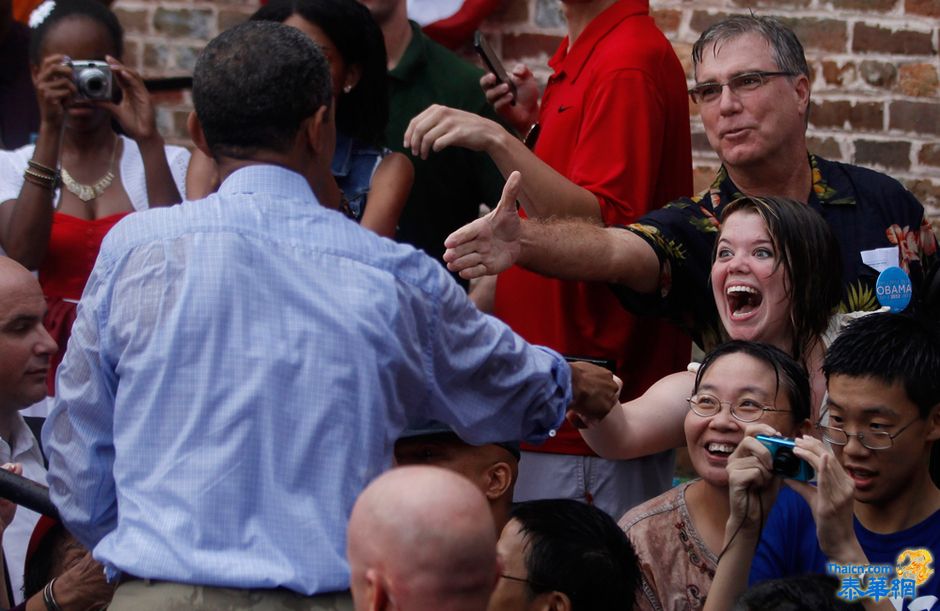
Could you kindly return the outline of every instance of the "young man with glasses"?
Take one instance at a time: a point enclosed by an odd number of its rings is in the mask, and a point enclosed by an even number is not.
[[[927,597],[940,596],[940,579],[928,565],[920,576],[914,576],[915,562],[940,555],[940,489],[932,482],[929,465],[933,448],[940,432],[940,332],[934,322],[922,322],[901,315],[882,313],[866,316],[852,323],[829,348],[823,367],[828,382],[827,425],[817,425],[826,444],[809,436],[798,440],[794,453],[817,471],[817,486],[787,480],[790,489],[780,489],[781,479],[770,474],[770,453],[754,438],[747,437],[728,462],[732,513],[726,529],[727,551],[719,565],[706,608],[726,609],[742,587],[749,566],[751,583],[810,572],[831,573],[842,579],[842,593],[847,595],[850,583],[856,596],[880,592],[879,598],[905,593],[901,579],[914,579],[914,587],[902,597],[928,603]],[[838,567],[876,565],[898,567],[888,575],[860,576],[843,573]],[[865,609],[926,609],[906,599],[900,608],[885,600],[863,599]],[[765,431],[752,426],[749,435]]]
[[[912,310],[917,308],[924,274],[936,260],[937,243],[920,203],[896,179],[853,165],[829,161],[807,152],[806,130],[810,105],[810,74],[801,43],[791,29],[771,18],[740,14],[720,21],[703,32],[691,51],[696,84],[688,92],[697,105],[706,135],[722,164],[710,188],[697,196],[675,200],[664,208],[649,213],[627,227],[600,227],[564,219],[538,222],[521,221],[507,210],[498,210],[456,232],[448,240],[445,258],[451,268],[468,278],[498,273],[513,264],[557,278],[610,281],[625,307],[636,312],[663,315],[679,321],[706,351],[720,340],[721,325],[708,286],[711,256],[723,207],[743,195],[789,197],[818,211],[830,224],[839,244],[843,263],[841,312],[877,310],[875,284],[879,272],[862,262],[866,252],[884,248],[896,249],[899,264],[910,274],[915,289]]]

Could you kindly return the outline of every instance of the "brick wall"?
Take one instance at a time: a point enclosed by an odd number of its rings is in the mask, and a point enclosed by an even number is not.
[[[813,98],[809,130],[811,150],[833,159],[857,163],[885,171],[905,183],[925,205],[938,228],[940,223],[940,0],[651,0],[651,11],[689,70],[691,45],[705,27],[728,14],[750,9],[759,14],[779,16],[794,28],[804,45],[813,74]],[[198,50],[209,38],[248,15],[258,6],[257,0],[177,1],[119,0],[113,6],[127,30],[127,60],[149,76],[190,74]],[[508,64],[523,60],[543,81],[547,74],[546,61],[565,32],[557,0],[509,0],[483,27]],[[185,117],[189,109],[188,94],[160,96],[159,125],[170,139],[185,138]],[[697,189],[707,185],[717,166],[692,105],[693,147]]]

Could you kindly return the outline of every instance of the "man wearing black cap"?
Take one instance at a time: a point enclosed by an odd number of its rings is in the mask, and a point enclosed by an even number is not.
[[[415,465],[433,465],[453,471],[466,477],[483,492],[489,503],[495,524],[497,536],[508,520],[517,476],[520,451],[518,442],[501,442],[476,446],[466,443],[446,424],[433,421],[405,430],[395,444],[395,461],[398,466]]]

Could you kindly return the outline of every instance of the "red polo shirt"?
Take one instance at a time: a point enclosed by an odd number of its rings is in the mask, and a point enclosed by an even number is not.
[[[549,63],[553,71],[543,96],[540,111],[541,132],[534,153],[561,174],[593,193],[597,198],[605,225],[628,224],[646,212],[692,192],[689,115],[684,71],[671,46],[649,16],[647,0],[620,0],[590,22],[569,51],[567,37]],[[514,267],[497,277],[495,313],[528,341],[548,346],[564,354],[617,360],[617,373],[624,381],[623,399],[635,398],[662,376],[686,368],[691,343],[677,328],[659,319],[639,318],[626,312],[605,284],[557,281]],[[593,454],[575,430],[567,424],[554,439],[530,451],[588,455]]]

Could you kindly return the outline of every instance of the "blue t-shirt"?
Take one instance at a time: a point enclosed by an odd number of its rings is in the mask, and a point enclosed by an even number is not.
[[[826,573],[827,558],[820,548],[816,534],[816,526],[809,506],[800,495],[789,488],[783,487],[769,515],[756,551],[749,578],[749,585],[771,579],[810,573]],[[868,530],[855,518],[854,529],[859,542],[870,564],[881,564],[896,565],[899,554],[906,549],[927,548],[936,559],[940,552],[940,510],[925,520],[907,529],[889,534],[878,534]],[[940,577],[935,573],[922,585],[917,588],[917,598],[933,596],[940,597]],[[936,571],[940,568],[935,560],[931,568]],[[908,608],[910,601],[906,599],[904,609]],[[888,575],[893,579],[897,575]]]

